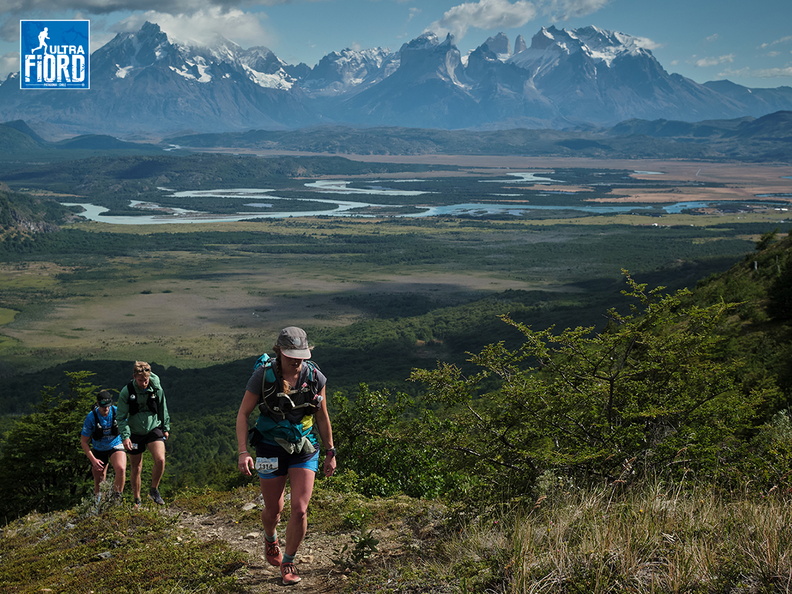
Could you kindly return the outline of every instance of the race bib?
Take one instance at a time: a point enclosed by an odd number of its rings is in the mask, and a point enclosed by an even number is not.
[[[278,470],[278,458],[276,457],[271,458],[261,457],[257,457],[255,467],[258,472],[263,474],[273,472]]]

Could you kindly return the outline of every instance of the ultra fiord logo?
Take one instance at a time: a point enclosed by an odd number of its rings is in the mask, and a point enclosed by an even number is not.
[[[90,89],[90,50],[89,43],[90,21],[86,20],[20,20],[20,53],[21,59],[20,89]]]

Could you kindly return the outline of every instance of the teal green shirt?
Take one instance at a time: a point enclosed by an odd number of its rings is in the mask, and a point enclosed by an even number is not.
[[[156,374],[151,373],[148,389],[144,390],[135,385],[135,391],[139,405],[137,414],[129,415],[129,390],[127,384],[121,389],[117,404],[117,416],[119,431],[122,439],[127,439],[132,434],[145,435],[158,427],[166,432],[170,432],[170,421],[164,391]],[[152,398],[156,398],[157,412],[151,412],[148,401]]]

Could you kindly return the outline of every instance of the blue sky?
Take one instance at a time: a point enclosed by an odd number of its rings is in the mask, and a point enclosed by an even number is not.
[[[394,50],[430,29],[441,35],[452,32],[463,55],[501,31],[512,40],[521,33],[528,41],[543,25],[569,29],[590,25],[639,37],[667,71],[678,73],[699,82],[726,79],[750,87],[792,86],[792,0],[507,0],[474,0],[462,3],[451,0],[281,0],[249,1],[227,0],[0,0],[0,78],[19,69],[19,19],[91,19],[91,50],[97,49],[120,31],[136,31],[145,20],[157,23],[173,38],[202,41],[217,33],[245,47],[260,45],[270,48],[280,59],[292,64],[304,62],[313,67],[325,54],[346,48],[384,47]]]

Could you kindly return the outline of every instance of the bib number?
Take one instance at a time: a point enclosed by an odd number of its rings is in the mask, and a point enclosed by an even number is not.
[[[257,457],[255,467],[258,472],[264,474],[273,472],[278,470],[278,458],[276,457],[271,458],[261,457]]]

